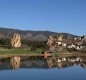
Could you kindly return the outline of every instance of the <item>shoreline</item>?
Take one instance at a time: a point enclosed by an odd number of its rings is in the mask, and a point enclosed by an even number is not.
[[[45,55],[38,53],[40,54],[36,53],[38,54],[31,53],[27,54],[28,53],[24,54],[26,53],[16,54],[9,54],[5,53],[7,54],[0,54],[0,58],[6,58],[15,56],[24,57],[43,57]],[[48,56],[50,57],[55,56],[62,57],[67,56],[65,57],[70,56],[86,56],[86,54],[85,53],[77,52],[66,52],[68,53],[64,52],[66,53],[63,52],[61,53],[54,53]]]

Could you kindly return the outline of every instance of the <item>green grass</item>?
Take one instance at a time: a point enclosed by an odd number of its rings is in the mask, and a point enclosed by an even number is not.
[[[20,49],[5,49],[1,50],[0,48],[0,54],[40,54],[42,50],[43,49],[38,49],[35,51],[28,50]]]

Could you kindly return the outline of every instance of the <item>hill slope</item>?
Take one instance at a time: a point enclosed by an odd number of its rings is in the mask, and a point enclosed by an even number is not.
[[[22,39],[28,39],[42,41],[46,41],[48,37],[48,36],[53,35],[51,36],[56,36],[61,34],[67,37],[76,37],[76,35],[74,35],[67,33],[60,33],[48,31],[37,31],[25,30],[21,30],[8,28],[4,28],[0,27],[0,38],[11,38],[11,37],[15,32],[20,34]]]

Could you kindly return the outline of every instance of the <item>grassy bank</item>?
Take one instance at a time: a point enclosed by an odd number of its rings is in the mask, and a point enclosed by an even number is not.
[[[44,50],[41,49],[37,49],[36,51],[32,51],[27,49],[0,49],[0,58],[3,58],[13,56],[40,56],[42,51]],[[86,53],[74,52],[54,52],[53,55],[56,56],[61,57],[74,56],[86,56]]]
[[[0,55],[3,54],[1,55],[8,54],[40,54],[42,50],[43,49],[37,49],[36,51],[32,51],[27,49],[0,49]]]

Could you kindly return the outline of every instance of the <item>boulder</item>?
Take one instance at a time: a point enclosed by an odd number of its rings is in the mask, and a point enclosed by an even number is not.
[[[13,37],[11,39],[11,46],[16,48],[21,46],[21,41],[20,34],[16,33],[14,33]]]
[[[58,41],[62,41],[63,39],[63,35],[59,35],[61,36],[57,37]]]
[[[47,43],[48,46],[52,46],[52,45],[54,42],[54,38],[51,36],[49,36]]]

